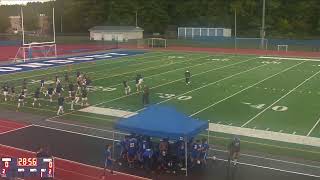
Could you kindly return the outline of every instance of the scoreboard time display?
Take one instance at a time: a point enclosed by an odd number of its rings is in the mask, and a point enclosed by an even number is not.
[[[0,173],[0,177],[4,178],[27,177],[34,177],[49,178],[53,178],[54,176],[54,159],[52,158],[37,158],[23,157],[13,158],[7,157],[3,157],[2,159],[1,157],[0,168],[1,172]]]

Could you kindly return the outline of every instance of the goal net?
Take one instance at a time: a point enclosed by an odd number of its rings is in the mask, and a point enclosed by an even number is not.
[[[55,43],[40,43],[34,42],[29,44],[21,46],[18,50],[14,59],[14,63],[23,61],[24,62],[28,60],[45,59],[55,57],[57,57],[57,48]]]
[[[14,59],[15,62],[18,62],[20,60],[24,61],[45,58],[57,57],[57,52],[55,32],[55,23],[54,18],[55,14],[54,8],[48,7],[42,8],[44,9],[39,8],[35,8],[28,6],[21,7],[20,18],[21,16],[22,40],[22,45],[18,50]]]
[[[166,48],[167,46],[167,40],[162,38],[150,38],[146,40],[148,41],[148,47],[153,48],[161,47],[162,48]]]
[[[278,51],[282,51],[287,52],[288,50],[288,45],[277,45],[277,49]]]

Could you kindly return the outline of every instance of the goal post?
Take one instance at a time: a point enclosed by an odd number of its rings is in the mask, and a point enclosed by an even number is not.
[[[24,15],[23,6],[20,10],[21,16],[21,21],[22,39],[22,43],[17,52],[14,58],[14,62],[24,61],[23,62],[28,60],[39,59],[43,58],[44,59],[48,58],[57,57],[56,33],[55,30],[55,10],[53,6],[52,10],[52,14],[50,14],[51,18],[45,14],[36,14],[36,22],[31,22],[37,24],[34,29],[30,30],[30,28],[28,33],[25,28],[25,23],[26,23]]]
[[[288,50],[288,45],[280,44],[281,45],[277,45],[277,50],[279,51],[283,51],[287,52]]]
[[[146,40],[149,42],[148,43],[148,47],[153,48],[154,48],[158,47],[167,48],[167,39],[159,38],[150,38]]]

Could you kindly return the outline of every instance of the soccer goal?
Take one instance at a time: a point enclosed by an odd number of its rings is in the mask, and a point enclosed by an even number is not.
[[[148,43],[148,47],[153,48],[159,47],[163,48],[167,48],[167,40],[162,38],[150,38],[146,40],[149,42]]]
[[[279,51],[283,51],[287,52],[288,50],[288,45],[277,45],[278,52]]]
[[[14,58],[14,62],[27,61],[39,59],[45,59],[50,58],[57,57],[56,35],[55,32],[55,21],[54,17],[55,15],[55,11],[52,7],[52,12],[44,11],[37,11],[32,14],[27,14],[26,18],[22,7],[21,7],[21,11],[20,13],[21,19],[22,39],[22,43],[16,54]]]

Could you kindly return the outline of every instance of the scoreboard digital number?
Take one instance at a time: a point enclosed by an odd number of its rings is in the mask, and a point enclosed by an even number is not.
[[[1,157],[0,168],[1,172],[0,173],[0,177],[5,178],[13,178],[18,177],[22,178],[27,177],[34,177],[49,178],[53,178],[54,176],[54,159],[52,158],[37,158],[21,157],[17,158],[3,157],[2,159]]]

